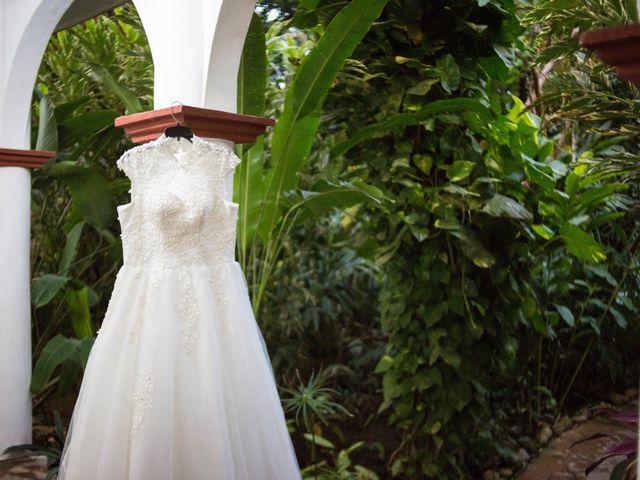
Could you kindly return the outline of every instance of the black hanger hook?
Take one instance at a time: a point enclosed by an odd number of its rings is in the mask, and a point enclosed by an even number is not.
[[[183,104],[177,101],[173,101],[171,105],[170,110],[170,114],[176,123],[176,125],[171,127],[167,128],[164,133],[166,137],[176,138],[178,141],[182,138],[186,139],[190,142],[192,142],[193,134],[192,130],[188,127],[179,125],[180,123],[173,113],[173,104],[177,103],[182,106]]]

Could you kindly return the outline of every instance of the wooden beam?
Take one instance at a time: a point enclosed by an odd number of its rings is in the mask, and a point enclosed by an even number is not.
[[[580,45],[584,47],[595,51],[599,58],[604,62],[614,67],[619,77],[629,80],[637,86],[640,86],[640,24],[632,24],[587,31],[580,36]]]
[[[229,140],[235,143],[253,143],[259,135],[263,134],[266,128],[275,124],[275,120],[268,118],[225,112],[217,110],[192,107],[192,106],[179,105],[162,109],[137,113],[116,118],[114,126],[124,128],[127,135],[129,135],[134,143],[144,143],[156,139],[163,134],[167,127],[175,126],[177,122],[184,126],[191,128],[194,134],[201,137]]]
[[[0,148],[0,167],[9,166],[14,166],[28,168],[37,168],[42,166],[55,156],[55,152],[51,151],[28,150],[4,148]]]

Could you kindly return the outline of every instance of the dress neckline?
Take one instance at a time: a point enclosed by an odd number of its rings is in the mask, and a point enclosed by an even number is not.
[[[205,139],[194,134],[190,142],[186,139],[182,139],[166,136],[164,133],[156,139],[134,147],[129,150],[124,154],[144,151],[159,146],[172,146],[176,147],[191,143],[194,146],[205,146],[214,150],[221,151],[225,153],[232,152],[232,148],[225,145],[214,140]]]

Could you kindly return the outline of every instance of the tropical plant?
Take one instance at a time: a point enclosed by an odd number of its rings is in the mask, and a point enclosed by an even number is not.
[[[269,168],[265,170],[262,163],[263,147],[261,138],[252,148],[242,150],[243,161],[236,176],[234,195],[240,202],[238,230],[238,257],[251,282],[254,311],[259,311],[264,293],[291,228],[301,219],[302,212],[311,210],[315,215],[340,207],[344,208],[366,201],[381,204],[384,198],[378,190],[357,180],[350,182],[334,182],[324,181],[313,185],[311,191],[300,191],[292,197],[292,192],[298,188],[300,175],[311,150],[319,124],[322,103],[333,81],[347,59],[382,10],[388,0],[353,0],[336,14],[314,48],[305,57],[292,79],[286,95],[283,108],[270,140],[268,161]],[[253,19],[244,52],[239,82],[242,87],[238,98],[239,111],[243,113],[261,114],[264,102],[254,100],[265,98],[266,63],[263,27],[257,15]]]
[[[384,401],[379,409],[405,434],[402,444],[390,457],[391,474],[412,478],[455,478],[478,475],[483,466],[513,461],[519,435],[525,436],[540,419],[565,406],[568,398],[589,377],[583,369],[602,354],[616,357],[616,365],[624,365],[618,354],[633,357],[632,348],[614,349],[612,341],[636,331],[634,294],[628,281],[637,266],[634,230],[622,226],[631,206],[621,179],[592,172],[590,151],[605,152],[605,143],[565,143],[561,131],[547,131],[541,118],[524,108],[528,92],[521,90],[521,69],[529,52],[519,39],[523,33],[512,2],[434,2],[389,4],[381,20],[390,27],[360,46],[353,60],[362,70],[334,87],[324,107],[333,124],[321,132],[346,178],[359,178],[378,187],[396,203],[362,218],[352,242],[361,254],[374,255],[386,277],[379,296],[383,327],[390,340],[376,371],[383,373]],[[632,378],[618,367],[616,377]],[[507,431],[505,423],[521,424]]]
[[[367,446],[364,441],[359,441],[344,449],[337,451],[335,445],[327,440],[322,443],[323,448],[334,453],[334,460],[330,463],[325,460],[308,466],[302,470],[302,479],[307,480],[379,480],[380,477],[373,471],[362,465],[354,464],[350,456],[355,452]]]
[[[108,298],[103,291],[109,289],[122,258],[115,208],[117,198],[123,198],[129,187],[128,182],[117,175],[114,161],[126,145],[122,131],[113,127],[113,120],[119,115],[148,108],[151,103],[152,71],[148,46],[135,11],[128,7],[114,10],[111,15],[102,16],[54,35],[48,47],[39,73],[34,114],[34,147],[58,151],[57,157],[44,167],[34,172],[33,193],[34,202],[32,263],[35,278],[32,288],[35,368],[31,386],[32,392],[44,398],[57,383],[59,393],[64,395],[72,389],[84,366],[97,328],[105,310]],[[53,376],[58,366],[62,366],[59,375]]]
[[[617,77],[611,67],[600,62],[593,53],[579,47],[580,34],[592,29],[638,22],[636,2],[627,0],[590,0],[586,1],[555,1],[533,2],[523,8],[523,24],[529,27],[531,58],[529,95],[533,101],[531,107],[540,113],[545,128],[561,132],[560,147],[568,143],[575,151],[574,155],[588,158],[593,169],[604,175],[615,174],[624,174],[627,179],[637,181],[639,175],[636,162],[631,161],[638,149],[637,135],[638,131],[637,108],[638,90],[633,84]]]
[[[584,474],[587,476],[601,464],[608,459],[615,456],[625,456],[626,458],[620,461],[613,469],[611,473],[610,480],[636,480],[638,468],[638,434],[637,430],[639,415],[638,409],[624,412],[618,412],[612,409],[603,407],[599,407],[592,410],[598,413],[604,413],[612,420],[631,426],[633,429],[624,441],[610,448],[598,459],[587,467]],[[599,433],[574,443],[571,447],[586,442],[599,438],[611,436],[606,433]]]

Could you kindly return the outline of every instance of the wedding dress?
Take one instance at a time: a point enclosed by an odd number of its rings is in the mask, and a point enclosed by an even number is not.
[[[238,205],[229,201],[229,187],[238,159],[225,144],[194,137],[193,142],[164,136],[128,151],[118,161],[118,166],[131,180],[131,203],[117,208],[122,230],[124,262],[117,276],[104,321],[90,353],[62,455],[58,479],[65,480],[277,480],[300,479],[300,472],[287,428],[265,344],[254,318],[244,276],[234,257],[235,233]]]

